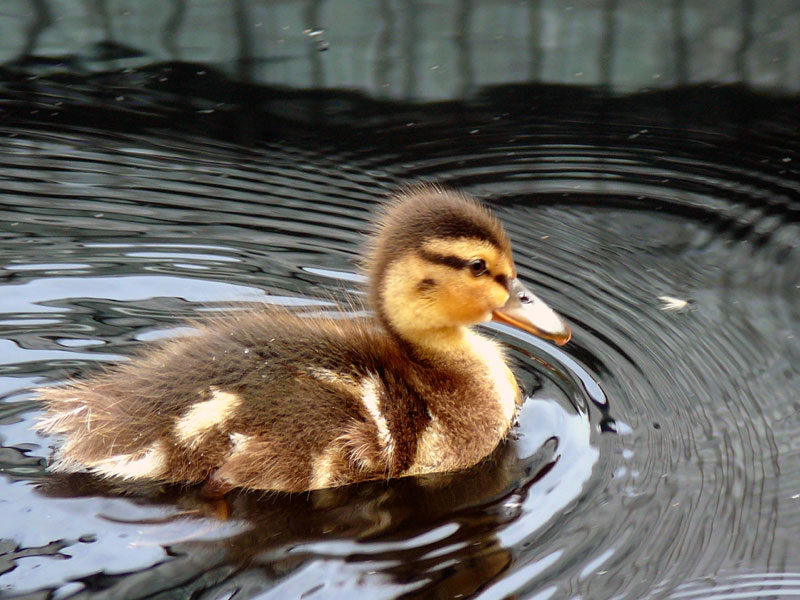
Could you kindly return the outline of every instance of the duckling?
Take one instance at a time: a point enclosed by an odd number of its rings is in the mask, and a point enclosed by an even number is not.
[[[137,358],[82,381],[38,392],[45,409],[37,430],[64,438],[50,470],[61,472],[87,471],[106,478],[189,484],[202,483],[217,496],[235,488],[298,492],[340,486],[360,481],[460,470],[480,462],[509,434],[522,396],[498,344],[473,330],[474,325],[491,320],[500,321],[564,345],[570,338],[570,329],[556,313],[525,288],[517,277],[508,237],[499,221],[481,203],[461,193],[429,185],[406,188],[384,206],[366,255],[367,297],[375,317],[347,319],[300,315],[273,307],[237,312],[196,326],[196,335],[169,340],[144,350]]]

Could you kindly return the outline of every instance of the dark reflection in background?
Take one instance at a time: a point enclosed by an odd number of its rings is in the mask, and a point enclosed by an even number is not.
[[[300,1],[230,0],[140,0],[52,2],[47,0],[6,0],[1,21],[0,63],[57,70],[75,68],[88,71],[137,67],[158,62],[189,61],[219,68],[242,81],[299,88],[357,90],[376,98],[412,100],[455,99],[467,96],[484,86],[528,82],[590,86],[621,92],[711,83],[738,84],[766,91],[800,91],[800,15],[795,1],[724,0],[712,3],[665,0],[649,2],[585,0],[566,4],[560,0],[450,1],[430,2],[377,0]]]

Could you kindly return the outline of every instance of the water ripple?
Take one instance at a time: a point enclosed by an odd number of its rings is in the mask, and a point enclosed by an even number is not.
[[[133,595],[132,588],[151,593],[289,594],[399,596],[744,598],[798,595],[796,537],[800,524],[800,409],[795,392],[800,386],[800,303],[800,150],[796,109],[782,101],[749,116],[755,128],[689,109],[690,99],[656,96],[610,99],[533,90],[494,90],[463,106],[326,109],[324,98],[262,100],[264,129],[224,134],[232,115],[204,115],[206,131],[152,90],[137,90],[119,74],[128,99],[120,104],[129,121],[86,127],[80,103],[96,103],[90,88],[74,87],[75,116],[63,105],[56,124],[21,116],[21,106],[52,101],[29,93],[26,104],[5,103],[9,116],[0,129],[0,256],[0,373],[3,493],[11,519],[0,534],[16,542],[0,559],[13,570],[0,577],[2,591]],[[496,209],[514,241],[519,275],[573,324],[574,341],[560,349],[500,325],[486,328],[509,349],[527,397],[517,439],[468,473],[353,487],[294,498],[236,497],[232,524],[214,522],[200,498],[180,491],[142,490],[133,503],[85,477],[57,479],[42,470],[50,442],[29,430],[36,411],[27,400],[30,387],[128,355],[143,341],[163,336],[184,319],[229,303],[290,302],[360,293],[356,262],[372,209],[398,184],[421,179],[442,181],[480,196]],[[51,527],[30,522],[29,506],[44,523],[70,521],[62,541],[53,546]],[[318,100],[323,119],[308,122],[303,106]],[[677,310],[665,310],[664,296],[686,302]],[[101,516],[124,513],[138,507],[126,522]],[[135,545],[119,541],[135,530]],[[724,101],[709,90],[706,103]],[[30,578],[34,565],[47,577]]]

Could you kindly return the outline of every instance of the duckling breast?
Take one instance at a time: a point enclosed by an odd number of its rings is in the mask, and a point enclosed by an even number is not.
[[[493,452],[497,445],[505,439],[516,417],[520,396],[516,380],[506,364],[502,351],[496,343],[469,330],[465,339],[463,356],[460,362],[460,369],[465,373],[461,384],[446,392],[432,393],[428,396],[428,410],[431,417],[429,424],[420,434],[415,458],[406,475],[459,470],[472,466]]]
[[[505,356],[501,348],[497,343],[469,330],[468,335],[469,345],[472,354],[481,365],[481,370],[484,374],[484,381],[490,396],[494,395],[494,402],[501,412],[500,422],[504,432],[508,429],[515,419],[521,399],[519,387],[515,377],[506,362]],[[486,399],[491,403],[492,399]]]

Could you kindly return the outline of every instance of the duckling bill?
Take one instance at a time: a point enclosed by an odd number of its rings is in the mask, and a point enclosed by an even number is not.
[[[50,470],[63,472],[88,471],[102,477],[180,483],[202,483],[215,491],[242,488],[297,492],[338,486],[360,481],[456,470],[470,467],[492,452],[509,433],[521,399],[517,383],[498,344],[471,329],[476,324],[495,319],[562,344],[570,339],[570,330],[560,317],[518,281],[508,237],[499,221],[480,204],[465,195],[428,185],[403,191],[384,207],[365,259],[370,301],[375,317],[349,320],[299,316],[272,306],[199,325],[197,334],[151,346],[135,359],[89,379],[39,391],[45,410],[37,429],[64,438]]]

